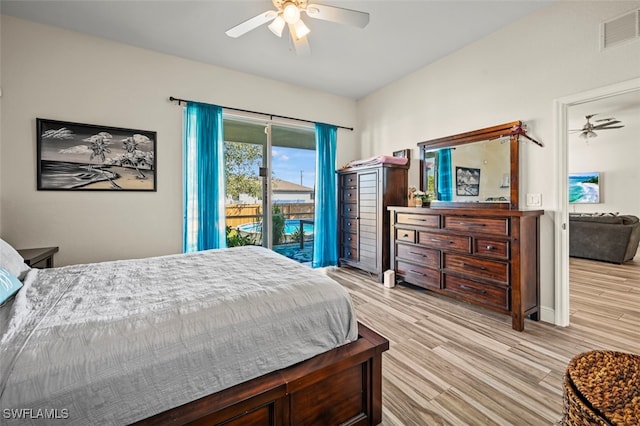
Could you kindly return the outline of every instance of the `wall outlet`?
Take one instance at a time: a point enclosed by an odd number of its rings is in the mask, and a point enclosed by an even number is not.
[[[542,195],[539,193],[528,193],[526,196],[526,205],[529,207],[540,207],[542,204],[541,199]]]

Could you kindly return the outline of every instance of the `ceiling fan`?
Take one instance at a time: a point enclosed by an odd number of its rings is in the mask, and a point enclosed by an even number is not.
[[[609,118],[594,120],[596,124],[593,123],[589,120],[593,117],[598,114],[591,114],[585,116],[587,121],[585,125],[580,129],[575,129],[568,131],[571,133],[580,132],[579,136],[586,139],[596,137],[597,133],[593,130],[604,130],[620,128],[624,127],[624,125],[615,125],[622,122],[613,118]]]
[[[296,53],[300,55],[311,54],[307,38],[310,30],[301,19],[301,11],[311,18],[323,20],[364,28],[369,22],[369,14],[365,12],[319,4],[308,4],[308,0],[271,0],[277,10],[269,10],[243,22],[226,31],[227,36],[236,38],[268,22],[272,21],[268,27],[276,36],[281,37],[285,26],[287,25]]]

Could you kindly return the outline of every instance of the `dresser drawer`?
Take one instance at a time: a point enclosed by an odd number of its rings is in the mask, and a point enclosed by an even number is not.
[[[341,191],[342,199],[343,203],[356,203],[357,201],[357,190],[356,188],[352,188],[348,189],[346,188]]]
[[[455,295],[473,303],[498,308],[502,310],[509,310],[509,288],[487,284],[460,277],[445,273],[443,273],[443,289],[447,292],[455,294]]]
[[[418,236],[417,243],[428,246],[437,248],[455,250],[470,253],[471,243],[471,238],[463,236],[426,232],[419,231]]]
[[[342,231],[348,233],[353,233],[353,234],[357,233],[358,227],[358,220],[354,218],[344,217],[341,218],[342,224]]]
[[[341,176],[341,186],[344,188],[353,188],[357,186],[357,173],[348,173],[350,174],[345,174]]]
[[[438,289],[440,288],[440,274],[439,270],[416,265],[398,260],[396,263],[396,273],[403,278],[405,282],[425,288]]]
[[[476,258],[472,256],[467,256],[450,253],[443,253],[443,268],[447,271],[454,271],[468,275],[471,275],[480,278],[490,279],[504,284],[508,284],[508,264],[503,262]]]
[[[396,240],[401,241],[413,243],[415,243],[415,235],[416,231],[398,228],[398,229],[394,230],[396,231]]]
[[[357,247],[357,235],[352,233],[350,233],[344,232],[340,234],[340,243],[344,245],[344,246]]]
[[[439,228],[440,216],[436,214],[432,215],[421,214],[401,213],[397,213],[396,220],[397,223],[407,224],[427,227],[434,228]]]
[[[348,260],[354,261],[358,261],[358,252],[357,245],[341,245],[341,257]]]
[[[351,218],[355,218],[357,215],[357,204],[353,203],[344,203],[342,206],[342,214],[344,217]]]
[[[509,259],[509,242],[483,238],[474,238],[473,249],[473,253],[484,256],[502,259]]]
[[[444,223],[442,228],[449,230],[476,233],[495,234],[493,235],[508,236],[509,234],[509,218],[479,218],[459,216],[444,216],[443,219]]]
[[[396,256],[403,260],[408,260],[418,262],[423,265],[429,266],[433,268],[440,268],[440,251],[435,249],[402,244],[397,244],[396,249]]]

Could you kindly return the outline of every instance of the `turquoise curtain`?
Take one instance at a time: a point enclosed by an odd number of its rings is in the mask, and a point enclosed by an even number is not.
[[[194,102],[188,102],[184,114],[184,176],[184,223],[183,252],[189,252],[226,247],[225,210],[224,152],[222,108],[218,106]]]
[[[316,135],[316,155],[315,206],[313,256],[312,264],[313,268],[337,265],[338,256],[337,237],[337,210],[336,177],[335,169],[336,163],[337,127],[328,124],[316,123],[315,127]]]
[[[452,201],[453,197],[453,181],[451,161],[451,148],[447,148],[439,150],[438,186],[439,195],[438,199],[441,201]]]

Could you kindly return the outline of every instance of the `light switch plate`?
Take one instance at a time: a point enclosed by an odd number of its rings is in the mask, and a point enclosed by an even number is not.
[[[542,205],[541,198],[541,194],[539,193],[528,193],[526,196],[526,205],[529,207],[539,207]]]

